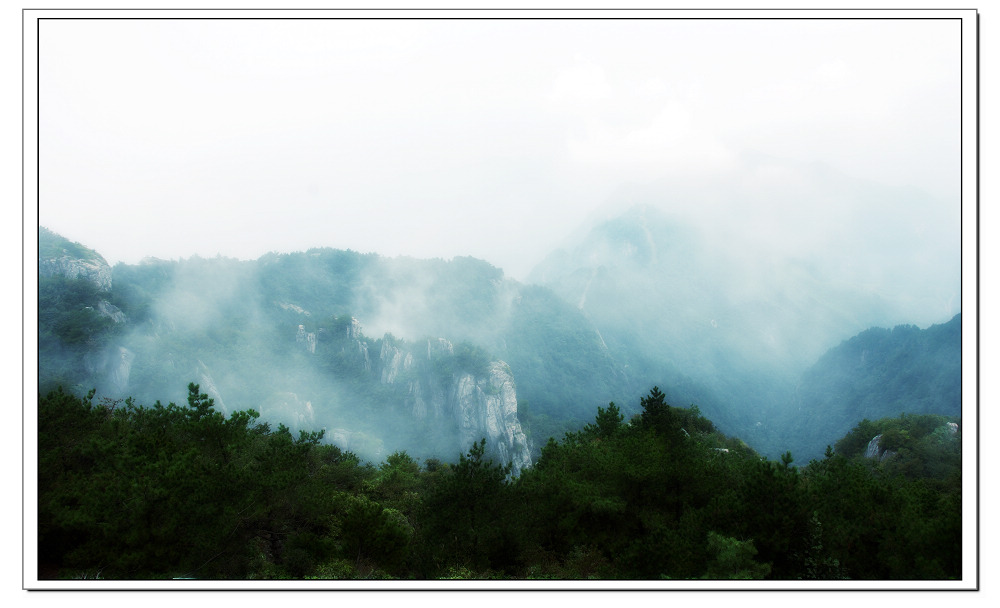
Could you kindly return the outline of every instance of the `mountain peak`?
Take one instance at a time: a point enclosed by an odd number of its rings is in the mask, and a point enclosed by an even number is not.
[[[38,253],[39,257],[39,275],[44,276],[63,276],[70,279],[82,278],[93,283],[103,292],[111,289],[111,269],[106,260],[97,252],[82,245],[71,241],[44,227],[39,227]]]

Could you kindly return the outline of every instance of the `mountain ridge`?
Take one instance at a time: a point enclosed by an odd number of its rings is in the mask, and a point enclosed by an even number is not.
[[[293,395],[271,410],[288,413],[288,425],[319,403],[300,387],[315,384],[315,392],[340,395],[344,387],[325,378],[340,362],[314,355],[339,332],[353,339],[354,364],[374,375],[367,381],[387,387],[397,380],[402,359],[388,365],[381,357],[388,345],[403,344],[412,360],[415,346],[440,339],[506,365],[517,392],[496,412],[513,409],[526,440],[515,440],[517,430],[505,434],[505,446],[537,455],[546,438],[580,428],[594,408],[613,400],[633,404],[648,386],[660,385],[671,404],[697,404],[725,433],[743,438],[763,454],[779,454],[789,447],[815,449],[787,439],[794,434],[806,436],[795,391],[808,367],[824,359],[776,365],[798,350],[768,354],[762,326],[751,340],[746,329],[785,304],[751,305],[758,275],[746,277],[722,301],[708,302],[719,258],[698,259],[699,237],[651,208],[637,208],[602,227],[598,245],[565,255],[584,262],[562,283],[552,277],[553,287],[518,283],[485,261],[466,257],[425,260],[323,248],[290,253],[270,253],[250,262],[218,257],[115,265],[108,288],[76,272],[44,274],[46,258],[40,246],[40,375],[83,390],[95,384],[112,399],[138,389],[145,398],[181,398],[180,388],[193,379],[204,385],[221,407],[263,406],[271,394]],[[805,315],[816,300],[807,296],[791,302],[783,314],[800,315],[781,335],[812,331]],[[411,416],[420,408],[412,393],[417,390],[410,379],[405,394],[373,391]],[[464,381],[483,406],[505,381],[483,384],[471,377]],[[72,311],[61,310],[66,294],[81,291]],[[373,408],[376,398],[349,391],[351,398]],[[347,437],[353,431],[338,422],[327,426]],[[80,343],[69,350],[62,339],[76,335]],[[371,327],[378,339],[362,335],[361,327]],[[685,284],[694,268],[704,275]],[[80,246],[89,260],[100,254]],[[272,369],[260,362],[274,356]]]

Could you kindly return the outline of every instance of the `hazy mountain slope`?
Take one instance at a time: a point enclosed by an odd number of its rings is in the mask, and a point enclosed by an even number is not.
[[[116,265],[103,297],[117,302],[115,323],[95,313],[75,329],[81,345],[69,364],[62,360],[67,332],[50,340],[39,370],[43,390],[62,383],[81,393],[94,386],[105,396],[182,402],[188,381],[199,383],[223,411],[250,407],[272,413],[272,419],[303,430],[312,425],[349,429],[373,440],[389,436],[383,447],[420,445],[422,424],[413,425],[412,414],[419,409],[465,410],[490,404],[495,392],[504,393],[502,409],[525,421],[537,444],[583,424],[597,407],[630,391],[627,373],[617,364],[592,323],[545,288],[527,287],[505,278],[501,270],[469,257],[449,261],[394,258],[321,248],[301,253],[267,255],[255,261],[193,258],[177,261],[147,260],[137,265]],[[429,381],[425,367],[438,365],[429,347],[441,338],[460,350],[475,345],[480,359],[502,362],[507,378],[483,366],[453,365],[447,382]],[[418,364],[411,371],[418,376],[395,385],[385,370],[400,361],[383,360],[386,343],[403,350]],[[462,423],[455,422],[438,437],[422,436],[430,454],[465,449]],[[44,293],[39,310],[60,311],[69,293],[59,284]],[[87,292],[70,303],[73,310],[98,310],[99,294]],[[418,406],[413,392],[421,390],[439,393]],[[43,315],[39,335],[51,335],[50,316]],[[398,414],[403,417],[372,414],[380,408]],[[69,281],[63,275],[50,281]],[[347,319],[358,327],[343,326]]]
[[[670,390],[677,376],[688,377],[693,385],[710,387],[710,394],[679,395],[679,399],[696,401],[725,432],[744,437],[765,454],[784,451],[776,432],[781,425],[781,405],[787,402],[798,376],[828,348],[850,335],[894,318],[894,304],[871,290],[847,286],[832,280],[819,264],[761,250],[741,250],[737,247],[720,248],[689,224],[649,206],[636,206],[615,218],[598,223],[564,249],[554,252],[533,271],[529,280],[548,287],[587,316],[599,330],[614,357],[626,364],[638,384],[658,383]]]
[[[39,228],[39,296],[38,359],[50,386],[58,384],[73,388],[98,374],[101,378],[100,386],[87,387],[115,391],[118,378],[107,372],[123,354],[112,343],[123,331],[125,316],[117,305],[122,304],[111,289],[112,271],[103,257],[93,250],[72,242],[44,228]]]
[[[792,399],[794,413],[785,432],[790,448],[803,459],[818,458],[822,453],[822,447],[835,441],[863,419],[873,420],[902,414],[936,414],[944,416],[961,416],[961,315],[956,315],[951,321],[924,329],[903,325],[891,329],[871,328],[845,341],[825,354],[804,373]]]
[[[885,384],[858,385],[855,412],[827,400],[842,393],[820,374],[800,380],[819,349],[878,323],[867,319],[890,315],[891,305],[865,292],[853,293],[829,287],[809,264],[780,259],[750,262],[723,255],[682,224],[647,208],[638,208],[615,220],[600,224],[574,248],[554,253],[534,274],[552,287],[519,284],[486,262],[470,258],[419,260],[328,249],[268,255],[253,261],[197,258],[108,267],[96,252],[47,232],[40,251],[39,360],[42,391],[61,383],[81,394],[94,387],[104,396],[183,402],[188,381],[199,383],[223,411],[253,407],[292,427],[326,426],[371,455],[397,446],[436,455],[461,449],[470,429],[481,428],[462,412],[491,407],[499,419],[513,413],[530,451],[588,421],[596,407],[615,400],[629,417],[639,396],[658,384],[674,406],[698,405],[724,432],[741,437],[761,452],[772,456],[788,449],[815,452],[864,416],[884,415],[873,406]],[[923,412],[921,401],[936,402],[935,390],[959,403],[960,395],[948,383],[907,385],[904,377],[892,385],[908,400],[899,411]],[[448,381],[433,380],[441,365],[431,347],[441,340],[450,345]],[[916,355],[920,342],[910,341],[885,369]],[[504,422],[508,454],[515,447],[518,428]],[[954,353],[941,351],[938,370],[952,370]],[[441,410],[447,417],[415,419],[415,413]],[[410,376],[395,381],[408,354]],[[490,361],[501,364],[509,378],[490,371]],[[824,422],[824,404],[831,404],[832,427]],[[402,353],[386,360],[386,347]]]

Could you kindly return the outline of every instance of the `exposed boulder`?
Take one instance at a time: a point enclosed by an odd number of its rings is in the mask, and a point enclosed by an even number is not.
[[[96,310],[103,316],[111,319],[114,323],[118,324],[125,323],[127,320],[126,315],[117,307],[104,300],[98,302]]]
[[[112,283],[111,268],[103,257],[94,251],[79,244],[70,241],[44,228],[39,228],[39,276],[63,276],[69,279],[86,279],[103,291],[110,291]]]

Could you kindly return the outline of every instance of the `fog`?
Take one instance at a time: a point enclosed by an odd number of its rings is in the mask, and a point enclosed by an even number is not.
[[[333,331],[329,310],[307,310],[265,291],[267,264],[247,263],[227,258],[191,258],[177,262],[150,261],[134,266],[117,265],[114,270],[119,293],[143,294],[136,302],[149,301],[148,313],[129,320],[124,333],[114,341],[134,354],[126,388],[102,386],[99,395],[119,398],[129,394],[147,406],[156,400],[185,404],[190,381],[215,400],[216,408],[227,416],[236,410],[255,410],[273,429],[284,423],[297,437],[298,431],[326,430],[326,439],[377,463],[395,449],[407,449],[423,457],[439,455],[440,441],[430,440],[415,451],[408,435],[391,419],[374,429],[357,392],[342,375],[330,372],[325,360],[310,354],[306,345],[296,339],[298,325],[307,324],[311,332],[323,326],[329,331],[322,346],[330,350]],[[308,276],[295,276],[293,281],[309,282]]]
[[[293,336],[299,325],[330,345],[330,327],[356,315],[373,350],[387,333],[416,345],[427,339],[468,340],[511,363],[536,410],[575,403],[561,418],[583,417],[611,399],[632,399],[657,382],[689,387],[676,399],[701,399],[729,432],[741,431],[787,403],[783,394],[823,352],[871,325],[944,323],[961,310],[961,23],[945,19],[611,19],[42,20],[39,27],[39,224],[98,251],[115,267],[117,285],[136,279],[153,307],[121,342],[136,353],[131,382],[146,398],[183,401],[187,381],[203,382],[231,409],[253,407],[300,428],[345,428],[360,397],[357,388],[330,371],[345,362],[331,351],[312,360]],[[651,209],[644,242],[599,237],[602,226],[637,209]],[[654,264],[625,258],[649,245]],[[374,434],[374,418],[353,429]],[[370,442],[358,450],[373,458],[379,453]],[[726,420],[723,405],[743,409]],[[155,285],[156,266],[170,275]],[[378,429],[412,435],[421,429]]]
[[[478,257],[522,281],[543,258],[595,218],[640,202],[681,216],[705,232],[717,247],[739,247],[744,256],[780,254],[823,261],[830,281],[870,285],[913,301],[908,313],[916,323],[940,322],[959,307],[960,121],[959,22],[944,20],[264,20],[94,20],[44,20],[40,26],[40,224],[99,249],[110,263],[220,255],[242,259],[321,246],[424,258]]]

